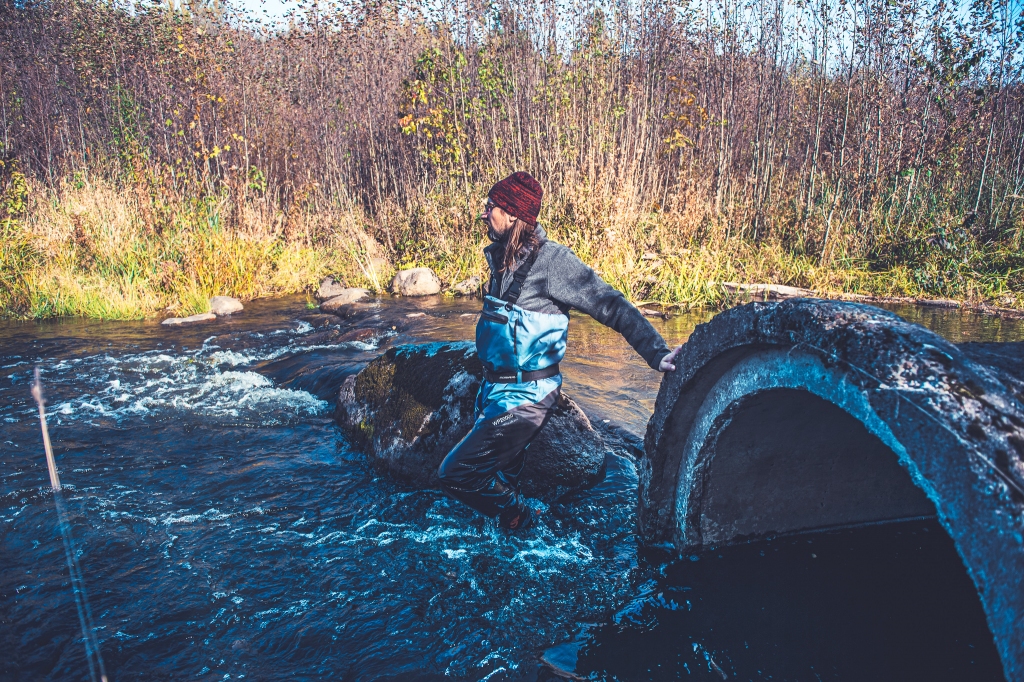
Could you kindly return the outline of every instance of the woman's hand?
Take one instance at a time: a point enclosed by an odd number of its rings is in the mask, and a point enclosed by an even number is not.
[[[682,343],[661,359],[658,370],[662,372],[666,372],[675,371],[676,367],[673,361],[682,348]]]

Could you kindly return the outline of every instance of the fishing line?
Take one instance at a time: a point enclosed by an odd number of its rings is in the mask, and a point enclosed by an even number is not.
[[[95,634],[95,628],[80,565],[75,551],[61,486],[53,454],[47,426],[39,367],[36,365],[31,392],[38,406],[44,446],[53,495],[58,515],[58,521],[84,643],[91,682],[108,682],[98,640]]]

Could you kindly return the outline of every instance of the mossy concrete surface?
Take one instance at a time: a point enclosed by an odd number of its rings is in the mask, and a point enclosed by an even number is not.
[[[1024,363],[1021,344],[955,344],[892,313],[865,304],[795,298],[781,303],[753,303],[726,311],[695,330],[677,358],[678,371],[664,378],[645,439],[645,457],[640,467],[639,527],[647,543],[673,545],[680,553],[767,535],[800,532],[935,515],[953,540],[977,588],[1009,680],[1024,680],[1024,415]]]

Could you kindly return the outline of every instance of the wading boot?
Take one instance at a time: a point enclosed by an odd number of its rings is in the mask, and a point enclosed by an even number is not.
[[[499,516],[499,526],[506,529],[517,532],[526,530],[533,525],[534,519],[534,515],[530,507],[524,505],[520,508],[513,507],[503,511]]]

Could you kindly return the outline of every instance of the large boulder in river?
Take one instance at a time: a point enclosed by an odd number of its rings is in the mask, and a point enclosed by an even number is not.
[[[392,292],[404,296],[421,296],[437,294],[441,289],[441,282],[435,273],[428,268],[421,267],[399,271],[392,280]]]
[[[474,402],[482,377],[482,367],[472,343],[435,343],[393,347],[373,361],[357,375],[348,377],[340,390],[336,414],[337,421],[351,434],[356,445],[365,451],[375,467],[409,486],[437,487],[437,468],[447,454],[470,429],[474,420]],[[553,415],[530,447],[521,488],[526,495],[550,501],[570,490],[587,487],[600,481],[604,473],[604,460],[609,446],[577,405],[563,394]]]

